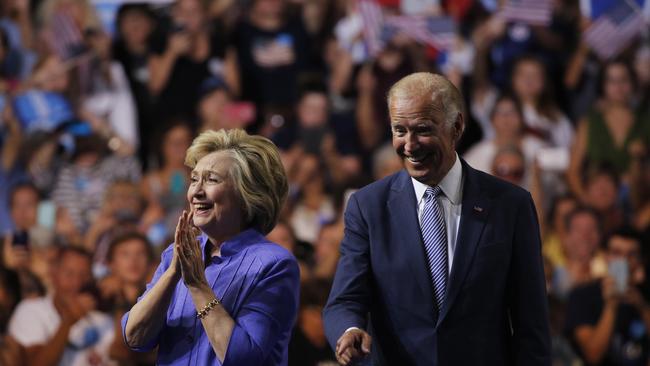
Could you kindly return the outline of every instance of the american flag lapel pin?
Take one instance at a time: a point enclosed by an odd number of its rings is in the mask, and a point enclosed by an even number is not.
[[[478,206],[474,206],[473,209],[475,212],[479,213],[483,212],[483,208]]]

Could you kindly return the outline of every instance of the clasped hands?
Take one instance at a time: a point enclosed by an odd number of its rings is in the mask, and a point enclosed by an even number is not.
[[[197,287],[207,285],[207,281],[204,272],[204,263],[201,246],[197,239],[199,231],[193,224],[193,212],[184,211],[179,218],[175,232],[174,241],[173,256],[171,264],[169,268],[176,275],[180,274],[184,283],[188,287]]]

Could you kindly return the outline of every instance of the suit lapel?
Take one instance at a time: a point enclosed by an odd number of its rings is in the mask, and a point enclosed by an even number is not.
[[[488,216],[491,204],[491,200],[482,193],[478,174],[462,160],[465,180],[463,190],[460,225],[458,229],[458,235],[453,260],[452,269],[447,287],[447,295],[440,315],[438,318],[438,325],[442,321],[449,311],[453,304],[462,286],[464,280],[468,272]]]
[[[424,248],[421,236],[421,232],[417,215],[417,209],[415,193],[410,177],[406,171],[402,170],[399,176],[391,188],[391,195],[387,203],[393,227],[398,228],[400,241],[397,244],[403,249],[396,252],[406,257],[405,263],[409,263],[409,267],[417,284],[421,291],[424,300],[431,303],[431,310],[436,311],[433,307],[433,293],[431,280],[425,257]]]

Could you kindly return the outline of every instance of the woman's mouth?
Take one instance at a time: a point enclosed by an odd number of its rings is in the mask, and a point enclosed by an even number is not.
[[[195,216],[201,216],[206,214],[212,209],[213,205],[209,203],[195,203],[194,205],[193,203],[194,212]]]

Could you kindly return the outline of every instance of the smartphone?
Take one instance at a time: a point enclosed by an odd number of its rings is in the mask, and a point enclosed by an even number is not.
[[[629,276],[628,262],[624,259],[616,259],[609,262],[608,269],[609,275],[614,279],[616,291],[617,293],[622,294],[627,291]]]
[[[13,233],[12,240],[12,245],[15,247],[22,247],[26,249],[29,249],[29,235],[27,231],[17,231]]]

